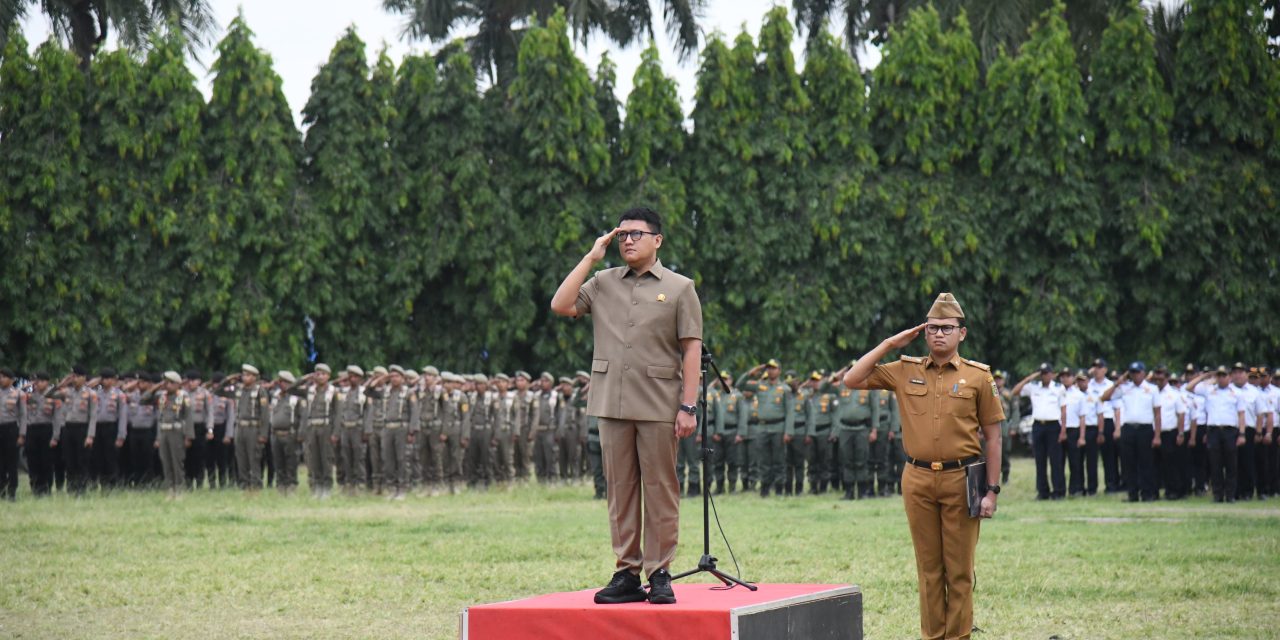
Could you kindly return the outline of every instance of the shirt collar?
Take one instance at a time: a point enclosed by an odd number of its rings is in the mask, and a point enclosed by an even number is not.
[[[960,359],[957,351],[948,361],[940,363],[933,360],[931,355],[926,356],[924,362],[926,369],[936,365],[940,367],[950,364],[953,369],[959,369]]]
[[[662,280],[665,273],[665,269],[662,264],[660,258],[656,258],[653,266],[646,273],[652,275],[659,280]],[[635,270],[629,267],[621,273],[621,278],[624,278],[635,275]]]

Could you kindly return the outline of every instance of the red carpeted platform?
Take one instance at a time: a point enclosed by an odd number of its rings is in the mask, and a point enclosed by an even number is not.
[[[841,640],[861,640],[861,594],[855,585],[761,584],[755,593],[739,586],[725,591],[715,584],[673,584],[678,603],[671,605],[630,604],[616,605],[595,605],[592,598],[596,589],[546,595],[500,603],[473,606],[461,613],[460,636],[463,640],[589,640],[661,638],[665,640],[675,637],[705,640],[734,640],[799,638]]]

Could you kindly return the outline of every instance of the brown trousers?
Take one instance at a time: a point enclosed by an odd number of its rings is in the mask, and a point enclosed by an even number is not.
[[[639,422],[600,418],[599,424],[612,545],[617,559],[616,567],[638,573],[642,568],[647,575],[668,567],[674,559],[678,541],[679,503],[680,493],[675,474],[677,443],[672,422]]]
[[[969,518],[966,494],[965,473],[963,469],[936,472],[906,464],[902,474],[902,495],[916,556],[920,602],[921,632],[923,640],[970,639],[973,623],[972,594],[974,579],[974,560],[981,519]]]

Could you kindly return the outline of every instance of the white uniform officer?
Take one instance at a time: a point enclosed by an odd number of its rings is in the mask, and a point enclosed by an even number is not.
[[[1143,362],[1135,361],[1111,389],[1104,393],[1101,399],[1116,401],[1114,408],[1116,424],[1121,424],[1120,445],[1121,460],[1125,475],[1125,484],[1130,502],[1158,500],[1153,448],[1159,447],[1160,441],[1157,434],[1162,427],[1158,389],[1146,379],[1146,368]]]
[[[1066,437],[1065,426],[1062,421],[1062,402],[1065,391],[1062,385],[1055,381],[1053,367],[1047,362],[1041,364],[1037,371],[1030,374],[1020,381],[1012,391],[1013,395],[1031,398],[1033,424],[1031,438],[1036,464],[1036,480],[1037,500],[1060,499],[1065,495],[1065,475],[1063,471],[1063,452],[1062,443]],[[1048,467],[1052,469],[1052,486],[1049,480]],[[1038,376],[1039,380],[1032,382]]]

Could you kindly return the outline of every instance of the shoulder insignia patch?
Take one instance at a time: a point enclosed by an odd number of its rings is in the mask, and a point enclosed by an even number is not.
[[[993,395],[993,397],[998,398],[999,396],[999,392],[996,384],[993,378],[989,376],[988,379]]]
[[[901,361],[909,362],[918,364],[922,364],[925,358],[921,357],[903,355],[899,357]]]
[[[967,359],[962,359],[962,361],[970,365],[985,371],[990,371],[989,365],[979,362]]]

